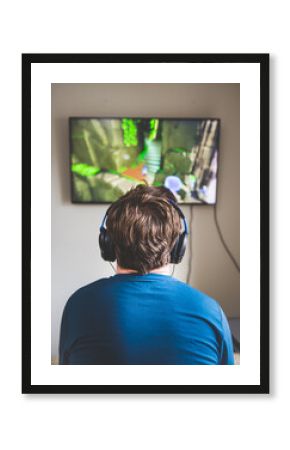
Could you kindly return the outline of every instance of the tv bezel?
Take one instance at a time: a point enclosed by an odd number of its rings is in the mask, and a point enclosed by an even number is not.
[[[217,181],[216,186],[216,192],[215,203],[197,202],[177,202],[178,205],[197,206],[206,206],[215,207],[217,203],[218,193],[218,188],[220,156],[220,145],[221,123],[221,119],[213,117],[160,117],[152,115],[139,117],[141,116],[122,115],[122,116],[113,117],[111,116],[69,116],[68,120],[69,122],[68,133],[69,131],[69,160],[70,182],[70,199],[72,204],[85,205],[109,205],[114,202],[94,201],[82,201],[74,200],[73,173],[71,169],[72,161],[72,126],[72,120],[88,120],[92,119],[101,120],[120,120],[124,118],[135,119],[133,120],[141,119],[150,119],[154,118],[160,120],[179,120],[181,121],[206,120],[218,121],[217,142],[218,151],[217,154],[217,168],[216,177]]]

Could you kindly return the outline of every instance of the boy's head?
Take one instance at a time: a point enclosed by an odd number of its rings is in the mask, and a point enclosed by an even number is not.
[[[135,270],[139,273],[144,274],[164,266],[170,262],[170,257],[171,251],[181,231],[181,226],[179,214],[169,201],[176,201],[174,196],[171,191],[164,187],[158,187],[143,185],[139,185],[134,189],[132,189],[110,206],[107,212],[106,226],[108,234],[114,246],[115,251],[118,264],[121,268]]]

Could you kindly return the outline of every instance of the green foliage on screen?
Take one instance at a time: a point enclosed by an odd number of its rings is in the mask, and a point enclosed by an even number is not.
[[[137,146],[138,144],[138,131],[137,126],[134,120],[132,119],[131,119],[126,118],[122,119],[122,125],[124,140],[124,144],[126,147]]]
[[[76,163],[71,165],[72,172],[73,172],[85,177],[88,177],[96,175],[101,170],[97,167],[93,166],[83,163]]]
[[[150,140],[154,140],[156,138],[158,130],[159,120],[157,119],[150,119],[150,130],[148,139]]]

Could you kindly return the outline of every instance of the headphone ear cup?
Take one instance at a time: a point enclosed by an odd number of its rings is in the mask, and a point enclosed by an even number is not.
[[[177,252],[178,244],[179,240],[179,236],[177,240],[174,245],[174,246],[171,251],[171,256],[170,263],[172,264],[176,264],[177,258],[176,256]]]
[[[100,232],[99,237],[99,245],[101,253],[102,258],[106,261],[110,261],[113,262],[117,259],[116,258],[114,247],[112,242],[108,234],[106,229],[102,229]]]
[[[186,250],[187,240],[187,233],[184,231],[181,236],[180,239],[178,253],[179,263],[183,258]]]
[[[186,251],[187,237],[185,230],[179,237],[176,242],[171,252],[171,261],[169,261],[173,264],[177,264],[181,262]]]

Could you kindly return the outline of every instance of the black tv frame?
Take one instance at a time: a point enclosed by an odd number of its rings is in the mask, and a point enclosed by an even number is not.
[[[124,118],[135,119],[144,119],[155,118],[159,120],[178,120],[182,121],[205,120],[213,120],[218,121],[217,142],[218,150],[217,161],[218,159],[216,178],[217,178],[216,191],[216,196],[215,203],[197,202],[176,202],[181,205],[198,206],[206,206],[213,207],[217,204],[218,192],[218,178],[220,159],[220,145],[221,123],[221,119],[213,117],[160,117],[155,115],[145,116],[139,116],[124,115],[120,116],[71,116],[68,118],[69,122],[69,126],[68,130],[69,136],[69,159],[70,181],[70,198],[72,204],[85,205],[108,205],[113,202],[89,201],[80,201],[74,200],[73,191],[73,174],[71,169],[72,159],[72,132],[71,134],[72,122],[74,120],[89,120],[93,119],[102,120],[120,120]]]

